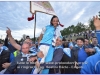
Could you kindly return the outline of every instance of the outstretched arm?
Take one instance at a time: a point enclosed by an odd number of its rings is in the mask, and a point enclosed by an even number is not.
[[[41,32],[38,42],[38,46],[40,43],[40,42],[42,39],[46,29],[46,27],[44,27],[43,29],[42,27],[42,32]]]
[[[8,30],[6,32],[10,41],[10,42],[12,45],[13,46],[18,50],[22,49],[20,48],[22,47],[18,44],[16,42],[12,36],[11,34],[11,30],[7,27]]]
[[[39,46],[41,39],[42,41],[43,34],[40,34],[39,41],[38,39],[38,44]]]

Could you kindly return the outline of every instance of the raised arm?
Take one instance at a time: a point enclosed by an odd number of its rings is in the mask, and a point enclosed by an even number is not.
[[[99,16],[94,16],[93,18],[95,29],[96,27],[96,34],[98,41],[99,45],[100,43],[100,21],[98,17]]]
[[[18,44],[16,42],[12,36],[11,33],[11,31],[7,26],[8,30],[6,32],[10,41],[10,42],[12,45],[13,46],[18,50],[22,49],[20,48],[22,47]]]
[[[7,34],[4,42],[4,46],[8,47],[8,36]]]

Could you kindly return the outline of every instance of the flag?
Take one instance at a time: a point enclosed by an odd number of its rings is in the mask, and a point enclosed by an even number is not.
[[[50,1],[31,1],[30,4],[30,9],[31,13],[40,12],[52,15],[56,15],[54,11],[54,10],[49,2]]]

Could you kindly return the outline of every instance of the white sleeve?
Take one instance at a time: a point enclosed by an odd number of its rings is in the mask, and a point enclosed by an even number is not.
[[[45,33],[46,27],[42,28],[41,34],[44,34]]]
[[[57,37],[60,36],[61,36],[60,30],[58,29],[57,28],[56,33]]]

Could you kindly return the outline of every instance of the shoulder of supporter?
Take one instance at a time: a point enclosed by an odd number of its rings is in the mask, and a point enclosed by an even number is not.
[[[58,50],[63,50],[63,48],[61,47],[59,48],[56,49]]]
[[[74,47],[70,50],[79,50],[81,48],[77,47]]]
[[[63,48],[63,50],[68,50],[69,52],[70,48]]]
[[[22,58],[22,54],[20,52],[20,54],[15,57],[14,57],[13,61],[16,61]]]
[[[33,47],[31,47],[30,50],[38,51],[37,50],[37,48]]]
[[[85,64],[84,63],[82,67],[84,68],[81,69],[81,73],[88,74],[92,73],[93,74],[94,73],[95,75],[96,70],[100,69],[100,67],[96,67],[96,66],[98,63],[99,61],[100,63],[100,52],[99,52],[94,55],[90,56],[86,59]]]
[[[61,61],[63,54],[63,49],[61,48],[57,48],[59,49],[55,50],[52,61],[54,62],[58,62]],[[59,58],[58,59],[58,57],[59,57]]]
[[[6,46],[2,46],[1,49],[4,50],[9,50]]]
[[[94,45],[92,44],[89,45],[92,47],[94,47]]]
[[[62,53],[63,52],[63,48],[57,48],[54,53],[54,54],[57,53]]]

